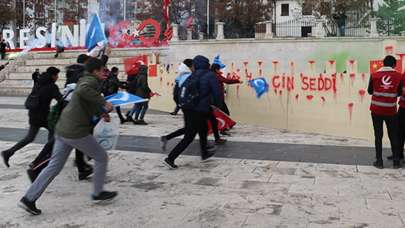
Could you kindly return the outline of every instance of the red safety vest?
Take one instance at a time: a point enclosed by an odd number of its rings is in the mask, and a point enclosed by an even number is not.
[[[400,108],[405,109],[405,72],[404,75],[402,77],[402,87],[403,85],[402,92],[402,96],[401,94],[399,104]]]
[[[380,115],[396,115],[397,111],[398,92],[398,88],[402,79],[402,75],[394,70],[393,68],[387,67],[383,67],[377,72],[371,75],[373,87],[373,92],[370,109],[373,114]]]

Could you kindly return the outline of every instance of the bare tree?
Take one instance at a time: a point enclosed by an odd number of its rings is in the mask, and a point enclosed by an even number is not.
[[[0,23],[1,29],[3,29],[12,22],[15,18],[13,11],[14,11],[11,1],[7,0],[0,0],[0,6],[1,4],[0,11]]]

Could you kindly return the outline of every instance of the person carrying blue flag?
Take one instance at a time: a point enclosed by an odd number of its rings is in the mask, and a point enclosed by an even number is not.
[[[32,184],[24,196],[17,205],[32,215],[38,215],[42,213],[36,206],[36,202],[45,191],[47,187],[60,172],[65,164],[73,148],[79,149],[92,158],[95,162],[95,173],[93,179],[93,189],[92,200],[97,202],[114,199],[118,193],[104,190],[104,183],[107,170],[108,156],[105,150],[100,146],[92,135],[93,125],[92,120],[94,116],[98,116],[108,122],[111,120],[109,114],[113,109],[113,105],[105,100],[99,89],[99,81],[105,80],[104,67],[103,62],[95,58],[91,58],[86,65],[86,70],[82,77],[79,81],[71,100],[63,112],[56,126],[55,144],[49,164]]]

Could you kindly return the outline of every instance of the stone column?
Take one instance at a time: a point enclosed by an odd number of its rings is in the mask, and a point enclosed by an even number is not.
[[[187,40],[192,40],[192,28],[187,28]]]
[[[272,21],[270,20],[271,21],[266,21],[265,24],[266,24],[266,28],[265,39],[269,39],[273,38],[272,25]]]
[[[173,33],[171,41],[177,41],[179,40],[178,31],[178,24],[173,23],[172,25]]]
[[[325,29],[323,28],[323,24],[325,20],[322,18],[320,19],[316,19],[315,23],[316,23],[313,35],[318,38],[322,38],[326,37]]]
[[[199,39],[200,41],[204,39],[204,33],[203,32],[199,32]]]
[[[379,36],[377,28],[377,23],[378,19],[376,18],[371,18],[370,21],[370,37],[377,37]]]
[[[222,22],[216,22],[217,30],[217,35],[216,39],[219,40],[224,40],[224,24],[226,23]]]

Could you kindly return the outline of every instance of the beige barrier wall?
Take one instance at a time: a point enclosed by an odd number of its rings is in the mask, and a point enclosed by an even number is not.
[[[211,59],[217,54],[221,55],[223,61],[227,66],[227,72],[240,76],[242,80],[246,82],[250,77],[265,77],[270,86],[270,91],[260,99],[256,98],[254,91],[246,83],[239,86],[228,86],[226,100],[230,108],[233,118],[240,122],[267,126],[284,129],[341,136],[348,136],[368,139],[372,137],[370,114],[368,109],[370,98],[366,92],[370,71],[374,60],[380,60],[387,54],[392,54],[401,59],[401,53],[405,53],[405,38],[399,37],[395,39],[344,39],[310,40],[280,40],[258,41],[246,40],[172,43],[168,50],[161,51],[160,55],[159,76],[150,78],[150,83],[153,90],[162,96],[152,98],[151,104],[152,108],[169,111],[174,109],[171,93],[178,63],[185,58],[200,54],[205,55]]]

